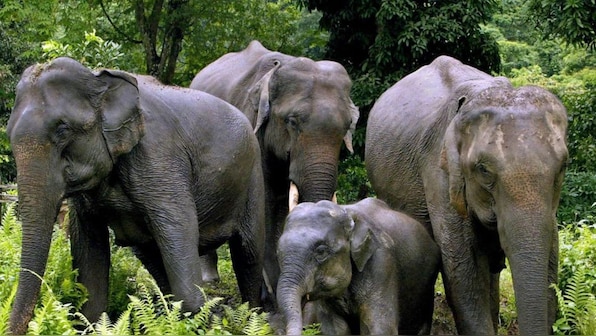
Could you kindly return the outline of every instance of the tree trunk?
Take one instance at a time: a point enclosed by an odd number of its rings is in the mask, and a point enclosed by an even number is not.
[[[135,13],[137,21],[137,25],[142,38],[142,42],[145,52],[146,69],[147,73],[157,78],[164,84],[171,84],[175,73],[175,69],[178,56],[182,48],[182,41],[184,37],[185,31],[190,25],[191,19],[188,8],[189,0],[171,0],[165,3],[166,7],[164,14],[164,0],[156,0],[148,17],[145,13],[145,8],[143,0],[136,0],[135,5]],[[160,21],[164,27],[160,31]]]

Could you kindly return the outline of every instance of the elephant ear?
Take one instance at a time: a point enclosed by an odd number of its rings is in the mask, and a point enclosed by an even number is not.
[[[269,96],[269,84],[272,74],[278,69],[281,64],[279,60],[274,60],[274,67],[265,74],[254,86],[250,88],[249,92],[250,100],[257,110],[257,119],[254,127],[254,131],[256,134],[266,120],[269,118],[271,109],[270,105]]]
[[[350,98],[350,104],[349,109],[351,117],[351,122],[350,127],[343,139],[347,149],[349,150],[349,152],[353,154],[352,137],[355,131],[356,125],[360,115],[358,107],[354,104],[352,100]]]
[[[461,169],[459,145],[459,129],[457,125],[459,119],[457,115],[452,120],[446,131],[444,141],[444,145],[442,149],[440,167],[448,174],[449,192],[450,203],[461,217],[466,218],[467,216],[467,205],[465,197],[465,181]],[[465,97],[461,97],[458,102],[458,111],[465,101]]]
[[[103,70],[95,76],[107,85],[105,91],[102,93],[100,109],[102,117],[102,131],[107,147],[114,162],[121,155],[130,152],[144,134],[144,121],[139,104],[139,93],[137,81],[134,77],[124,72],[115,70]]]
[[[351,257],[359,272],[362,272],[366,264],[380,246],[379,241],[372,230],[365,224],[363,224],[357,216],[353,216],[354,222],[356,223],[350,237]]]

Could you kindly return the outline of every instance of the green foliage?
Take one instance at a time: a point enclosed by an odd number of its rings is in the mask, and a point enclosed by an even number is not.
[[[596,223],[596,173],[592,172],[582,172],[569,170],[566,173],[561,193],[560,201],[557,216],[558,222],[564,226],[573,225],[579,221]]]
[[[62,303],[47,284],[44,280],[43,284],[48,290],[42,291],[41,298],[39,305],[35,308],[33,318],[29,323],[28,334],[39,335],[72,335],[76,334],[71,320],[73,308],[68,304]]]
[[[42,42],[43,58],[48,61],[61,56],[68,56],[77,60],[84,65],[93,68],[118,68],[119,60],[124,57],[119,44],[112,41],[107,41],[97,35],[94,29],[92,32],[85,32],[83,41],[74,45],[64,44],[55,40],[50,40]]]
[[[527,44],[522,42],[512,41],[503,39],[498,41],[502,65],[502,73],[507,76],[511,75],[511,71],[514,69],[518,69],[531,66],[538,63],[538,53],[533,46]]]
[[[473,1],[416,1],[412,0],[384,1],[354,0],[342,2],[319,0],[297,0],[298,3],[310,9],[316,9],[324,13],[319,25],[330,32],[327,57],[338,61],[347,66],[351,74],[373,72],[378,76],[399,72],[402,76],[431,61],[439,55],[448,54],[488,72],[499,70],[499,59],[496,41],[479,27],[481,23],[486,23],[497,8],[498,2],[493,0]]]
[[[353,203],[368,196],[372,190],[363,161],[358,155],[350,155],[340,162],[338,180],[337,200],[339,204],[348,204]]]
[[[510,334],[510,330],[514,329],[517,324],[517,315],[515,295],[513,285],[513,281],[510,268],[509,267],[501,270],[500,281],[500,292],[499,290],[500,298],[499,321],[499,335],[503,335]]]
[[[111,265],[109,277],[109,296],[107,312],[108,316],[114,318],[125,312],[128,308],[130,301],[130,295],[134,295],[137,291],[138,284],[144,284],[149,283],[151,277],[142,265],[139,259],[135,257],[130,248],[124,248],[118,247],[112,244],[111,255]]]
[[[596,294],[596,275],[593,271],[596,266],[596,251],[593,246],[596,246],[596,218],[592,217],[591,219],[586,219],[581,221],[575,226],[568,226],[559,232],[560,247],[559,250],[560,267],[558,288],[566,288],[572,277],[583,269],[587,271],[581,281],[589,288],[591,293]]]
[[[184,323],[180,320],[181,314],[181,301],[172,301],[168,299],[172,296],[167,296],[162,293],[155,282],[151,282],[151,289],[143,284],[139,284],[139,289],[138,293],[139,297],[135,296],[131,296],[131,318],[132,316],[131,328],[134,334],[150,334],[159,335],[169,334],[178,335],[187,333]]]
[[[259,308],[249,308],[247,301],[234,309],[228,306],[224,306],[224,317],[220,320],[225,329],[233,335],[264,335],[271,334],[272,330],[265,319],[266,315],[258,313]]]
[[[563,291],[557,286],[554,286],[557,297],[560,318],[558,318],[553,327],[554,332],[558,334],[575,335],[592,335],[596,334],[596,297],[593,292],[593,288],[585,281],[590,275],[588,269],[582,268],[577,271],[569,280]]]
[[[131,329],[130,324],[130,316],[132,308],[130,307],[125,311],[123,312],[115,323],[112,323],[107,313],[103,312],[98,321],[92,324],[84,315],[76,312],[76,316],[84,322],[82,323],[88,327],[82,333],[88,335],[88,334],[99,335],[125,335],[129,333]]]
[[[530,19],[534,22],[539,31],[543,32],[542,36],[545,38],[556,37],[561,37],[569,43],[594,48],[596,47],[596,31],[594,28],[596,25],[596,0],[576,0],[570,1],[548,0],[530,0],[528,3],[529,13],[531,13]]]
[[[113,324],[106,313],[96,322],[90,322],[80,312],[81,305],[85,302],[87,294],[83,286],[75,281],[77,272],[72,270],[69,243],[64,231],[57,226],[54,231],[47,268],[43,278],[41,294],[35,309],[33,318],[29,325],[28,334],[44,335],[67,334],[78,334],[77,326],[82,325],[86,334],[118,335],[127,334],[236,334],[259,335],[272,333],[267,320],[267,314],[261,313],[244,303],[235,308],[222,304],[223,298],[206,298],[206,302],[199,312],[193,315],[181,311],[181,301],[173,301],[170,295],[163,294],[147,271],[128,249],[113,247],[110,286],[111,315],[119,316]],[[14,203],[9,203],[4,213],[0,230],[0,249],[3,253],[0,263],[0,334],[7,334],[10,310],[16,291],[20,261],[21,225],[15,215]],[[233,273],[229,264],[220,264],[220,273],[225,274]],[[127,301],[121,298],[128,295]],[[112,304],[115,298],[118,304]],[[221,279],[228,279],[227,275]]]

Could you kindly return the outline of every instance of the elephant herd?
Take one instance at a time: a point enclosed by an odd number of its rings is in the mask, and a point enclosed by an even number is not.
[[[183,309],[194,313],[205,303],[198,285],[218,277],[215,250],[227,241],[242,299],[282,317],[279,333],[300,334],[308,318],[302,314],[307,303],[324,334],[430,334],[435,280],[440,271],[459,334],[488,334],[497,332],[499,305],[499,276],[507,258],[512,272],[520,334],[549,334],[556,315],[556,295],[549,285],[557,282],[558,248],[556,213],[568,155],[566,146],[567,118],[565,108],[555,96],[540,87],[529,86],[514,88],[506,78],[494,77],[444,55],[399,81],[378,98],[367,120],[365,163],[376,196],[346,206],[334,203],[341,143],[352,152],[352,134],[360,114],[350,97],[351,81],[342,64],[271,52],[255,40],[244,50],[224,55],[198,73],[188,88],[163,85],[152,77],[105,69],[94,72],[66,56],[27,68],[16,87],[16,102],[6,128],[16,162],[20,217],[23,231],[20,278],[9,321],[11,334],[25,334],[40,292],[40,276],[45,272],[53,226],[62,201],[67,199],[70,211],[68,226],[74,267],[78,269],[78,280],[88,289],[89,299],[81,309],[88,319],[95,320],[107,307],[110,260],[109,229],[113,231],[118,245],[130,246],[162,289],[183,302]]]

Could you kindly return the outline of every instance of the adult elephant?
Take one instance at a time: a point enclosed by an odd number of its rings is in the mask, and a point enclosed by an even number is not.
[[[550,284],[557,283],[558,237],[555,217],[568,154],[566,143],[567,116],[565,108],[555,96],[543,89],[531,86],[514,88],[506,78],[491,76],[450,57],[442,56],[398,82],[380,97],[370,112],[366,141],[366,164],[371,182],[379,198],[415,217],[431,231],[442,252],[442,275],[459,334],[483,334],[496,332],[499,303],[499,277],[506,256],[511,266],[521,334],[548,334],[555,318],[556,300]]]
[[[193,80],[190,87],[210,93],[229,102],[243,111],[251,122],[261,146],[262,162],[265,179],[267,235],[265,250],[265,268],[271,291],[275,290],[279,271],[276,254],[276,243],[283,229],[283,223],[288,213],[289,191],[291,185],[295,196],[291,198],[299,202],[307,201],[332,200],[336,189],[338,169],[338,161],[343,138],[348,150],[352,151],[352,134],[359,116],[358,110],[350,98],[351,81],[345,69],[340,64],[330,61],[315,62],[308,58],[291,56],[268,50],[257,41],[253,41],[243,51],[226,54],[200,71]],[[212,267],[211,278],[218,278],[216,268]]]
[[[79,280],[89,291],[89,299],[82,312],[93,321],[107,308],[110,255],[108,227],[113,229],[118,244],[131,246],[164,291],[173,293],[175,298],[183,301],[183,310],[195,312],[205,302],[197,285],[202,284],[198,253],[214,249],[228,239],[242,299],[258,306],[262,279],[262,252],[259,247],[264,241],[264,201],[259,146],[251,126],[240,111],[216,97],[194,90],[164,86],[151,77],[133,75],[112,69],[95,73],[70,58],[59,58],[47,64],[33,66],[24,71],[16,91],[16,101],[7,129],[17,166],[18,195],[23,234],[20,279],[10,318],[10,332],[24,335],[39,294],[40,278],[45,270],[53,226],[63,198],[68,199],[70,207],[69,226],[74,267],[79,269]]]

